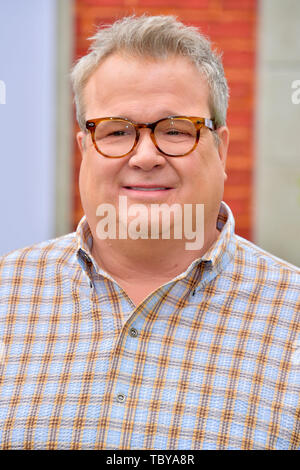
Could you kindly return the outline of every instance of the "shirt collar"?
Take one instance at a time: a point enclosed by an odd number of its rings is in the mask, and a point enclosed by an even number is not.
[[[85,215],[84,215],[80,221],[77,227],[76,233],[77,247],[76,254],[78,262],[91,281],[91,264],[95,264],[91,253],[92,251],[93,239],[91,231]]]
[[[221,272],[232,259],[233,259],[235,250],[235,244],[233,236],[235,227],[235,221],[232,213],[228,205],[223,200],[221,203],[216,225],[220,233],[217,239],[214,243],[201,258],[195,259],[189,266],[185,272],[179,275],[174,279],[181,279],[188,276],[190,277],[195,276],[195,270],[200,272],[198,277],[201,284],[209,282],[214,277]]]
[[[217,220],[217,229],[221,232],[218,238],[215,242],[209,249],[202,257],[202,261],[206,261],[211,263],[215,269],[221,270],[224,265],[233,257],[235,249],[235,244],[233,238],[234,231],[235,227],[235,221],[232,213],[228,205],[222,200]]]
[[[217,220],[217,228],[221,233],[215,242],[203,256],[193,261],[186,271],[175,278],[181,278],[187,275],[198,265],[205,262],[206,269],[213,270],[216,274],[222,270],[234,256],[235,246],[233,238],[235,223],[233,215],[228,205],[222,200]],[[94,265],[95,271],[99,269],[91,254],[93,242],[92,234],[85,215],[83,216],[78,225],[76,230],[77,248],[77,257],[80,264],[90,278],[90,264]]]

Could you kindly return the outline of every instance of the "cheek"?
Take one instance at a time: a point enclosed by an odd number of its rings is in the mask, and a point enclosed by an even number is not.
[[[79,183],[81,190],[84,194],[89,194],[94,198],[101,193],[109,193],[112,188],[117,182],[121,164],[119,161],[113,161],[99,157],[93,153],[91,154],[87,154],[82,161],[80,171]]]
[[[210,149],[210,152],[203,152],[193,155],[193,158],[189,162],[185,161],[186,166],[182,165],[178,169],[178,173],[181,174],[181,178],[186,192],[190,193],[194,200],[205,201],[214,201],[215,199],[220,197],[224,188],[224,170],[217,149]]]
[[[213,144],[208,146],[204,146],[199,148],[199,152],[194,162],[194,173],[206,181],[210,181],[213,183],[223,178],[224,170],[217,147]]]
[[[82,204],[85,211],[86,211],[86,204],[89,198],[88,194],[89,194],[88,188],[92,185],[90,185],[87,167],[84,160],[81,163],[79,175],[79,190]]]
[[[99,180],[99,169],[93,156],[86,153],[81,163],[79,178],[79,184],[81,196],[83,198],[91,197],[95,193],[95,189],[98,185],[97,181]]]

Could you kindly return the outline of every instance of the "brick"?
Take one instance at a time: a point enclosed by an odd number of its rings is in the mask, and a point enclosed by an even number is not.
[[[249,198],[250,195],[251,197],[251,190],[250,185],[247,184],[243,185],[231,185],[227,184],[225,188],[225,193],[227,197],[233,200],[239,200],[245,198],[245,199]]]
[[[239,97],[252,96],[253,92],[253,90],[252,83],[246,82],[232,82],[229,84],[230,88],[230,93],[234,98]]]
[[[178,8],[182,9],[195,8],[199,9],[203,8],[207,8],[209,5],[209,0],[184,0],[184,2],[181,0],[163,0],[163,2],[160,0],[139,0],[138,4],[140,5],[138,6],[155,7],[159,7],[163,6],[164,8],[167,7]]]
[[[251,181],[251,170],[239,170],[231,169],[228,174],[228,184],[231,185],[236,185],[243,184],[248,185],[249,181]]]
[[[236,126],[240,126],[251,127],[252,129],[253,123],[253,111],[252,109],[248,110],[245,110],[241,109],[243,110],[238,110],[229,112],[227,122],[230,127]]]
[[[255,63],[255,56],[254,51],[231,51],[233,50],[226,52],[227,53],[223,55],[223,63],[224,67],[245,67],[243,66],[250,67],[254,67]]]
[[[223,0],[222,3],[222,8],[225,10],[239,9],[240,10],[247,10],[256,11],[257,5],[257,0]]]
[[[253,73],[253,68],[244,68],[242,74],[239,67],[232,67],[226,66],[225,69],[227,80],[228,80],[230,84],[234,82],[249,83],[253,84],[253,78],[254,80]]]
[[[234,155],[233,156],[229,150],[229,155],[227,158],[226,166],[226,170],[229,174],[232,170],[252,170],[253,164],[252,159],[247,156],[245,157],[247,158]]]
[[[116,0],[81,0],[80,2],[76,2],[87,8],[94,6],[98,7],[109,6],[119,6],[124,4],[126,2],[123,0],[124,1]]]
[[[230,142],[229,144],[230,154],[238,155],[242,154],[244,155],[248,153],[248,149],[245,146],[244,141],[239,140],[235,140],[230,137]],[[229,126],[229,130],[230,132],[230,128]]]
[[[215,40],[217,38],[220,43],[222,38],[237,38],[254,37],[254,29],[252,24],[246,21],[229,21],[224,23],[220,22],[211,22],[209,25],[201,22],[197,22],[196,26],[200,25],[199,26],[202,30],[207,32],[211,39]]]
[[[230,201],[232,211],[235,216],[236,213],[247,214],[249,217],[249,208],[247,202],[247,201],[245,198],[244,200],[240,199],[241,200],[234,200]],[[226,201],[228,200],[226,199],[225,199]]]
[[[230,136],[232,141],[240,141],[248,143],[251,138],[252,138],[252,134],[250,134],[250,130],[246,127],[242,127],[242,126],[239,127],[235,126],[231,126],[230,129]]]

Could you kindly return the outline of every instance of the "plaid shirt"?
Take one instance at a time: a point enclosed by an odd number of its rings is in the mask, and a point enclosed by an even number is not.
[[[98,268],[91,255],[92,236],[85,218],[79,224],[77,232],[13,252],[0,259],[0,348],[1,370],[0,395],[0,444],[2,449],[300,449],[300,324],[299,311],[300,271],[295,267],[269,254],[234,234],[234,220],[229,208],[222,202],[217,227],[222,230],[218,240],[202,259],[195,260],[186,271],[162,286],[136,307],[113,279]]]

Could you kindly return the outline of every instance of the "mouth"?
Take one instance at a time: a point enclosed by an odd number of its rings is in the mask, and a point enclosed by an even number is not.
[[[162,186],[158,186],[160,187],[155,186],[151,187],[139,186],[125,186],[124,188],[129,190],[138,191],[164,191],[172,189],[173,188]]]
[[[123,186],[122,189],[124,193],[135,198],[142,200],[146,198],[149,198],[154,200],[158,198],[162,198],[168,194],[173,188],[168,186],[160,185],[135,185],[133,186]]]

